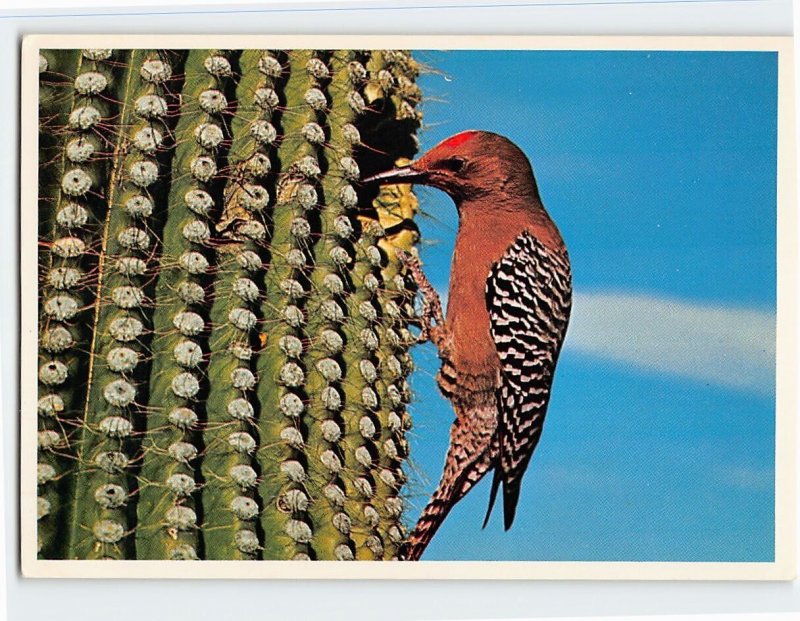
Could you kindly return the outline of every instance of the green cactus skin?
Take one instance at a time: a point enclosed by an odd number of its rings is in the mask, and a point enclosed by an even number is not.
[[[355,343],[348,342],[347,351],[336,353],[328,341],[333,340],[333,333],[345,339],[347,328],[354,320],[348,309],[348,301],[350,291],[349,274],[353,261],[349,230],[353,228],[351,218],[346,215],[343,198],[348,190],[353,193],[352,183],[359,175],[350,144],[342,135],[342,125],[352,125],[359,114],[351,104],[351,93],[360,96],[358,85],[354,88],[348,70],[348,63],[358,61],[352,52],[336,52],[329,58],[328,65],[331,77],[325,93],[332,103],[328,111],[329,116],[338,121],[332,128],[328,145],[320,155],[326,174],[320,179],[320,190],[325,202],[325,208],[319,211],[319,238],[311,251],[314,268],[310,275],[310,293],[307,305],[308,316],[307,335],[309,343],[303,365],[307,371],[306,389],[309,399],[307,414],[308,444],[308,476],[312,488],[320,490],[310,507],[314,558],[328,560],[351,560],[354,556],[354,546],[351,538],[355,514],[348,483],[351,474],[347,443],[349,417],[346,413],[354,408],[346,400],[343,388],[349,377],[349,356],[356,356]]]
[[[318,210],[319,203],[317,146],[303,138],[303,127],[308,123],[317,123],[323,113],[315,110],[305,100],[305,94],[317,84],[315,77],[306,71],[306,67],[315,54],[310,51],[293,51],[288,57],[284,90],[286,104],[280,126],[284,137],[277,151],[277,160],[287,169],[275,189],[275,204],[272,211],[273,234],[270,246],[270,263],[264,278],[262,314],[265,318],[264,331],[266,342],[258,358],[258,394],[262,414],[257,425],[263,446],[258,452],[261,476],[258,492],[264,506],[260,521],[264,533],[263,558],[310,558],[312,532],[307,512],[312,497],[308,485],[309,457],[305,450],[309,439],[305,428],[308,394],[305,383],[307,372],[300,359],[308,316],[304,311],[307,273],[310,264],[307,241],[292,234],[292,221]],[[289,427],[298,429],[305,439],[303,444],[285,442],[280,436]],[[281,285],[292,281],[300,283],[303,294]],[[296,351],[298,341],[301,345],[301,352]]]
[[[304,50],[44,51],[41,76],[40,223],[41,254],[40,403],[40,557],[81,559],[252,560],[258,559],[393,560],[404,537],[402,491],[407,444],[410,357],[413,290],[394,251],[412,251],[418,237],[413,222],[417,204],[409,185],[362,189],[355,181],[414,155],[419,118],[416,62],[403,51]],[[46,301],[66,290],[79,309],[67,317]],[[82,269],[76,284],[63,271],[51,276],[54,267]],[[73,114],[88,103],[100,114]],[[69,141],[77,137],[92,143],[82,150]],[[62,208],[78,201],[84,210]]]
[[[210,314],[212,329],[210,340],[211,355],[208,372],[210,388],[207,404],[207,424],[203,434],[205,451],[202,462],[203,479],[202,502],[204,509],[203,535],[206,559],[258,559],[261,543],[257,527],[262,504],[256,492],[259,465],[256,460],[256,446],[260,437],[255,425],[261,411],[255,390],[255,360],[260,344],[257,334],[261,323],[261,293],[262,266],[269,261],[267,237],[269,221],[265,214],[274,192],[272,161],[275,155],[272,141],[258,141],[253,134],[276,120],[272,92],[280,88],[282,67],[279,60],[267,52],[248,50],[243,52],[239,60],[240,79],[236,87],[237,110],[232,122],[232,145],[229,153],[228,182],[215,228],[217,232],[240,243],[219,246],[214,299]]]
[[[400,492],[405,479],[402,465],[408,451],[404,434],[410,427],[410,419],[404,409],[409,399],[409,389],[405,379],[412,370],[411,359],[407,349],[416,341],[406,327],[415,314],[401,266],[396,257],[396,249],[413,250],[418,236],[412,220],[417,210],[417,200],[408,185],[383,186],[373,204],[377,210],[377,223],[383,232],[371,249],[370,244],[363,249],[369,263],[374,260],[376,246],[381,252],[378,295],[372,302],[378,309],[382,320],[375,330],[378,336],[378,346],[370,360],[378,378],[372,383],[381,407],[375,412],[378,422],[377,436],[372,437],[372,447],[377,456],[371,468],[375,502],[363,509],[375,526],[376,534],[365,542],[370,550],[379,540],[383,548],[383,558],[395,558],[406,534],[402,521],[403,502]],[[369,133],[369,139],[397,145],[392,153],[396,157],[412,157],[416,144],[406,142],[419,122],[420,114],[415,108],[419,100],[419,94],[413,82],[419,72],[415,61],[402,51],[382,51],[374,54],[367,66],[370,77],[369,105],[381,105],[390,121],[376,124],[377,136]],[[368,240],[362,237],[361,244],[368,244]],[[388,163],[382,163],[379,168],[386,168]]]
[[[214,205],[219,202],[222,189],[225,147],[232,80],[231,60],[235,60],[235,55],[216,51],[192,50],[186,60],[181,112],[175,131],[176,146],[172,166],[172,174],[155,295],[157,302],[154,314],[149,413],[142,446],[143,456],[137,514],[136,543],[137,557],[149,559],[194,559],[201,553],[198,526],[201,522],[200,509],[195,501],[196,489],[203,482],[198,478],[197,459],[203,449],[196,426],[207,418],[203,402],[208,390],[205,365],[208,352],[208,298],[213,292],[211,275],[213,255],[209,246]]]
[[[40,156],[39,183],[42,188],[39,197],[39,217],[41,236],[51,233],[55,223],[55,215],[59,206],[60,184],[50,182],[63,175],[66,153],[58,133],[68,127],[69,115],[75,105],[75,97],[73,89],[74,79],[81,67],[82,56],[79,49],[61,53],[53,53],[45,50],[40,54],[39,93],[39,150]]]
[[[109,143],[113,145],[114,133],[113,124],[121,87],[119,66],[124,63],[124,55],[105,50],[84,50],[60,54],[44,52],[40,61],[42,90],[43,166],[40,172],[41,197],[40,232],[50,249],[42,276],[39,375],[39,479],[44,489],[39,501],[41,556],[45,557],[66,555],[70,515],[65,498],[70,496],[73,484],[71,476],[76,461],[82,458],[80,451],[75,452],[75,441],[82,433],[85,389],[77,379],[91,372],[89,352],[91,336],[85,325],[92,321],[90,309],[95,301],[95,290],[100,262],[97,258],[102,231],[99,225],[105,218],[107,202],[102,182],[109,174]]]
[[[39,198],[39,238],[53,243],[63,235],[80,237],[83,243],[87,233],[83,228],[88,222],[88,213],[84,207],[80,208],[87,219],[55,218],[62,201],[59,179],[63,178],[66,155],[55,131],[66,126],[74,101],[71,90],[72,82],[80,66],[81,56],[78,50],[63,54],[41,53],[40,58],[40,75],[39,142],[40,154],[39,183],[43,190]],[[75,387],[64,382],[52,386],[40,381],[39,385],[38,430],[40,437],[37,468],[38,494],[38,549],[41,557],[56,557],[63,554],[62,540],[59,536],[59,524],[64,522],[62,496],[69,494],[67,473],[74,458],[69,448],[69,429],[64,425],[79,400]],[[45,282],[52,269],[75,264],[76,260],[58,256],[44,243],[39,248],[40,278],[42,282],[39,331],[40,335],[39,356],[40,368],[51,361],[64,364],[69,376],[75,377],[84,361],[74,344],[82,342],[85,337],[67,316],[60,313],[57,304],[46,305],[47,300],[58,299],[59,292]],[[46,343],[48,334],[61,334],[72,347],[49,352]],[[84,300],[74,292],[68,296],[77,308],[82,306]]]
[[[134,476],[138,465],[138,430],[147,409],[147,371],[150,355],[152,292],[152,254],[158,244],[158,224],[154,206],[163,200],[167,171],[162,143],[170,137],[171,129],[163,97],[174,84],[170,81],[173,65],[155,50],[135,50],[126,55],[116,68],[120,78],[112,97],[121,103],[118,115],[113,121],[112,163],[104,190],[109,209],[103,226],[98,266],[85,406],[80,425],[69,541],[68,558],[134,558],[132,539],[129,535],[135,524],[130,513],[131,498],[140,484]]]

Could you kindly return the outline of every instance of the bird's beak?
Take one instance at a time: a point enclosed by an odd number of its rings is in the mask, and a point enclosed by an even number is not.
[[[362,183],[375,183],[383,185],[398,183],[424,183],[427,177],[425,173],[414,169],[410,166],[405,166],[396,168],[362,179]]]

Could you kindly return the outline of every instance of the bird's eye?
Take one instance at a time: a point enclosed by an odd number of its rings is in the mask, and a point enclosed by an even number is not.
[[[466,163],[466,159],[459,157],[452,157],[440,161],[437,167],[441,169],[457,173],[462,171]]]

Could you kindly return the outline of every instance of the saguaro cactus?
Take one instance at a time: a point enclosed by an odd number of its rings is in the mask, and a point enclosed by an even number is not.
[[[419,118],[416,62],[405,51],[232,50],[44,50],[40,58],[40,292],[38,526],[40,559],[392,559],[404,537],[401,492],[407,448],[410,355],[413,289],[394,252],[416,244],[416,200],[408,186],[361,189],[358,179],[414,155]]]

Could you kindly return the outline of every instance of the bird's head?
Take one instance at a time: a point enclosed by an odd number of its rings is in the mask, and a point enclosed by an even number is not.
[[[530,163],[522,151],[508,139],[500,135],[485,131],[469,130],[457,134],[441,142],[410,164],[383,172],[364,179],[364,183],[394,184],[399,183],[411,183],[431,186],[445,191],[459,204],[465,200],[491,196],[501,201],[504,195],[520,197],[532,193],[538,200],[538,193]]]

